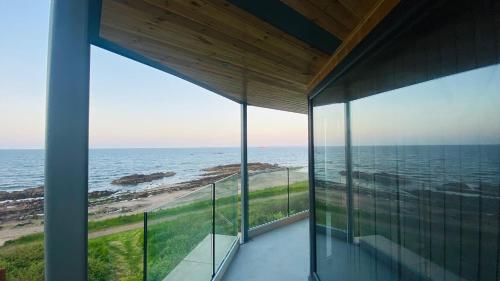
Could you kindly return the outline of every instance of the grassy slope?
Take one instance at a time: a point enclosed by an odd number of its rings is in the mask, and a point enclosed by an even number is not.
[[[211,209],[206,200],[195,203],[163,211],[159,211],[149,215],[148,220],[152,222],[148,228],[148,280],[159,280],[169,272],[204,238],[211,232]],[[89,252],[88,256],[89,272],[89,280],[94,281],[106,280],[133,281],[142,280],[143,248],[143,228],[96,238],[89,240]],[[38,233],[10,241],[0,248],[0,267],[7,270],[8,281],[32,281],[43,280],[43,233]],[[254,191],[250,193],[250,225],[254,226],[286,216],[287,207],[286,189],[282,187],[273,187]],[[234,204],[237,197],[217,199],[217,233],[234,235],[238,230],[234,221],[239,219],[239,209]],[[96,231],[118,226],[140,222],[144,219],[142,214],[136,214],[100,221],[89,222],[89,232]],[[291,184],[290,208],[292,213],[307,209],[307,182]]]

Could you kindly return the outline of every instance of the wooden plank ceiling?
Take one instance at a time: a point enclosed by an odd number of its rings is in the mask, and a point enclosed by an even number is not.
[[[339,39],[340,45],[330,54],[280,29],[276,25],[226,0],[102,0],[99,40],[106,41],[153,61],[157,64],[173,70],[189,80],[234,100],[257,106],[301,113],[307,113],[307,95],[373,28],[400,0],[282,0],[280,4],[284,4],[325,31]]]

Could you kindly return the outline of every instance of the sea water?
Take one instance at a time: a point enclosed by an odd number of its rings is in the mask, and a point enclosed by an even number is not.
[[[463,182],[472,188],[477,188],[480,183],[500,185],[500,145],[422,145],[420,146],[353,146],[352,151],[353,171],[372,173],[385,173],[397,176],[411,183],[404,186],[411,189],[414,184],[431,183],[438,186],[443,184]],[[231,148],[169,148],[147,149],[89,149],[89,190],[145,189],[165,184],[172,184],[199,178],[204,174],[203,169],[221,165],[240,163],[240,147]],[[44,171],[44,150],[0,150],[0,190],[13,191],[43,185]],[[307,147],[253,147],[248,150],[249,162],[259,162],[298,167],[306,167],[308,162]],[[345,170],[345,146],[331,146],[329,147],[317,147],[315,154],[315,177],[320,180],[339,182],[345,182],[341,174]],[[176,172],[175,176],[147,183],[127,187],[111,185],[112,180],[135,173],[146,174],[168,171]]]
[[[143,189],[155,187],[165,184],[172,184],[199,178],[203,173],[203,169],[220,165],[235,164],[240,163],[240,147],[230,148],[166,148],[126,149],[89,149],[89,190]],[[21,190],[42,185],[44,178],[44,150],[0,150],[0,190],[7,191]],[[277,164],[284,166],[307,166],[307,147],[251,147],[248,152],[249,162],[259,162]],[[152,182],[127,187],[111,185],[112,180],[131,174],[148,174],[169,171],[176,172],[175,176]]]

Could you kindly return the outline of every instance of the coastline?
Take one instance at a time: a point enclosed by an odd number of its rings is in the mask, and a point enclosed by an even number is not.
[[[235,173],[239,173],[240,164],[228,164],[230,165],[215,166],[203,170],[199,178],[174,184],[164,184],[154,188],[135,191],[109,191],[111,190],[89,192],[89,200],[88,209],[89,221],[97,221],[110,219],[125,215],[135,214],[159,207],[187,193]],[[7,241],[16,239],[22,236],[43,232],[43,187],[38,187],[8,193],[10,194],[0,193],[0,198],[8,200],[0,201],[0,247]],[[249,171],[263,171],[284,168],[278,165],[266,163],[249,163]]]

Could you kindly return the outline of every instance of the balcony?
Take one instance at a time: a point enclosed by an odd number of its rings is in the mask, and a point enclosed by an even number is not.
[[[235,258],[222,280],[225,281],[258,281],[263,280],[286,281],[306,281],[309,273],[309,246],[308,242],[309,230],[309,223],[307,218],[274,230],[255,237],[249,242],[241,246],[238,254]]]
[[[499,1],[418,1],[359,1],[367,4],[356,7],[337,6],[335,15],[329,15],[326,8],[294,4],[302,1],[268,1],[276,6],[256,5],[251,1],[179,1],[174,5],[159,1],[82,0],[78,1],[55,1],[49,54],[45,191],[45,271],[48,280],[85,280],[87,276],[87,207],[88,153],[89,43],[182,78],[241,104],[241,193],[234,177],[202,188],[173,203],[146,213],[144,222],[145,280],[304,280],[308,270],[307,256],[310,251],[310,279],[319,280],[500,280],[500,184],[498,86],[500,11]],[[290,185],[290,170],[266,174],[250,174],[247,165],[247,105],[308,114],[310,201],[305,200],[308,191]],[[316,223],[307,239],[307,222],[302,221],[275,229],[301,216],[306,209],[311,209],[311,222]],[[287,186],[264,183],[286,175]],[[340,23],[349,17],[344,28],[327,19],[337,16]],[[316,32],[304,24],[318,25]],[[247,243],[239,248],[238,238]]]
[[[176,198],[160,207],[144,212],[144,273],[143,280],[152,281],[176,281],[181,280],[198,281],[221,280],[227,271],[231,272],[227,280],[242,270],[259,272],[259,276],[249,274],[246,280],[263,280],[279,274],[280,268],[279,262],[292,257],[294,252],[307,253],[307,208],[308,204],[307,173],[304,168],[292,167],[253,171],[249,172],[249,226],[248,236],[251,240],[240,247],[239,184],[240,176],[235,174]],[[297,272],[290,271],[290,276],[297,278],[307,277],[307,255],[301,254],[291,260],[292,264],[297,264]],[[280,245],[279,241],[284,238],[294,246]],[[267,269],[262,271],[260,263]],[[256,263],[244,266],[249,263]]]

